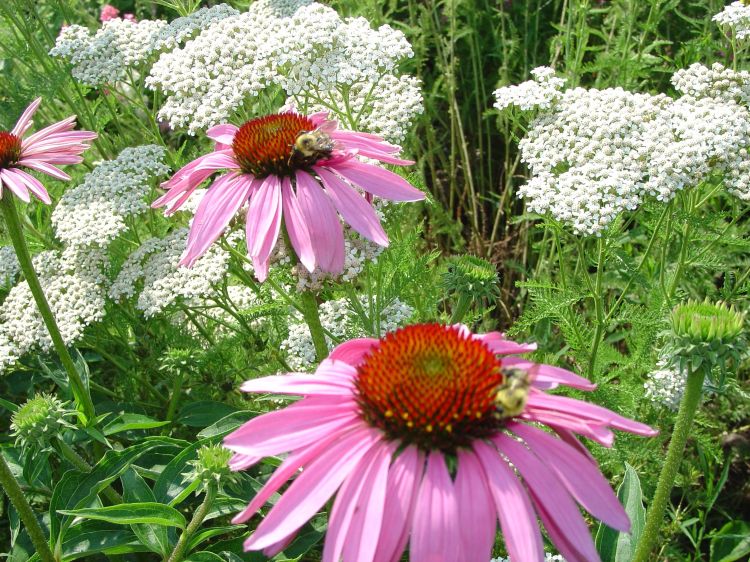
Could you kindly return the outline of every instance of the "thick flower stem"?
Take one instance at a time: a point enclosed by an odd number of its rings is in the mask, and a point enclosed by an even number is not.
[[[317,361],[321,361],[327,357],[329,353],[325,337],[325,333],[320,319],[318,302],[313,292],[308,291],[304,291],[300,296],[303,317],[309,328],[315,349]]]
[[[32,260],[26,245],[21,224],[13,196],[6,190],[4,197],[0,197],[0,207],[21,268],[51,338],[56,351],[68,376],[70,386],[79,409],[85,417],[85,423],[89,425],[95,421],[95,409],[88,390],[78,372],[62,337],[33,266]]]
[[[592,348],[590,360],[588,367],[588,378],[593,379],[598,351],[604,331],[605,323],[603,305],[602,284],[605,248],[605,243],[603,237],[598,238],[598,256],[596,276],[593,296],[595,305],[596,323],[595,335],[592,344]]]
[[[38,555],[42,562],[55,562],[46,537],[31,507],[2,455],[0,455],[0,484],[16,509],[24,525]]]
[[[687,439],[691,429],[694,417],[701,400],[705,371],[699,368],[696,372],[688,373],[686,389],[682,398],[667,453],[666,459],[661,471],[654,496],[650,504],[643,533],[632,562],[646,562],[651,559],[650,554],[658,540],[660,527],[663,521],[664,514],[682,458]]]
[[[193,517],[179,539],[177,544],[174,549],[167,562],[181,562],[187,553],[187,549],[189,541],[193,534],[197,531],[211,508],[217,492],[217,484],[211,483],[206,487],[205,497],[203,501],[196,511]]]

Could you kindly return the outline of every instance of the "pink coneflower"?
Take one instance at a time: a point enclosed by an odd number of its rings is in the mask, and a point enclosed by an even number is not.
[[[341,273],[344,263],[344,244],[343,231],[337,213],[355,230],[365,237],[383,246],[388,245],[388,239],[368,199],[373,195],[396,201],[414,201],[424,199],[424,194],[395,173],[360,160],[357,155],[396,165],[406,165],[414,163],[395,157],[400,148],[387,143],[377,135],[337,129],[337,124],[322,113],[305,116],[290,111],[249,120],[239,128],[230,124],[218,125],[208,130],[207,135],[216,141],[215,151],[192,161],[162,185],[170,191],[153,203],[154,207],[166,206],[168,214],[176,211],[202,182],[219,170],[228,171],[215,179],[197,209],[181,264],[191,266],[223,232],[234,215],[249,200],[246,223],[247,246],[257,277],[262,281],[267,277],[269,258],[281,231],[282,219],[292,245],[301,263],[311,272],[316,266],[326,272]],[[354,187],[362,189],[368,196],[363,196]]]
[[[119,16],[120,10],[113,6],[108,4],[102,6],[100,13],[100,21],[105,22],[116,18]]]
[[[537,562],[545,557],[537,516],[558,550],[569,562],[600,560],[577,504],[614,529],[629,531],[629,519],[591,456],[577,438],[576,433],[610,447],[614,438],[611,428],[651,437],[655,430],[596,405],[545,392],[560,385],[592,391],[594,384],[566,370],[512,356],[534,350],[536,345],[508,341],[498,332],[475,336],[465,326],[412,325],[377,339],[359,339],[340,344],[313,374],[291,374],[246,381],[243,391],[303,395],[303,399],[284,409],[256,417],[225,438],[225,446],[236,452],[229,465],[236,470],[247,468],[266,456],[289,454],[244,511],[233,519],[237,523],[246,521],[287,482],[293,480],[245,543],[246,550],[263,550],[269,556],[281,550],[295,534],[335,493],[322,558],[324,562],[398,562],[408,543],[413,562],[486,562],[490,557],[499,521],[508,553],[515,562]]]
[[[29,191],[46,204],[51,202],[48,193],[39,180],[21,169],[25,168],[37,171],[61,180],[70,180],[70,177],[54,165],[81,163],[83,159],[80,154],[90,146],[86,142],[96,138],[96,133],[85,131],[73,131],[76,117],[72,116],[49,126],[25,138],[22,137],[32,125],[32,117],[42,101],[38,98],[27,107],[11,132],[0,131],[0,197],[2,197],[3,187],[7,188],[20,199],[26,202],[30,200]]]

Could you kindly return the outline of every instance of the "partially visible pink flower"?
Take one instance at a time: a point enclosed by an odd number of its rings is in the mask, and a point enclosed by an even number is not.
[[[102,6],[100,14],[100,21],[105,22],[116,18],[119,16],[120,10],[113,6],[108,4]]]
[[[71,116],[24,138],[24,134],[28,131],[32,124],[32,118],[41,102],[41,98],[37,98],[27,108],[11,131],[0,131],[0,199],[3,195],[3,187],[9,189],[12,193],[25,202],[30,201],[29,191],[46,204],[51,202],[48,193],[39,180],[26,172],[22,168],[34,170],[61,180],[71,180],[70,176],[61,171],[56,165],[75,164],[82,162],[81,153],[90,146],[86,142],[97,138],[96,133],[87,131],[74,131],[76,116]]]
[[[285,408],[255,418],[226,437],[224,444],[235,453],[229,464],[235,470],[245,469],[269,455],[285,458],[244,511],[234,517],[235,524],[249,520],[278,490],[290,483],[245,543],[246,550],[262,550],[269,556],[277,552],[334,496],[322,558],[323,562],[398,562],[408,543],[411,562],[473,562],[490,560],[498,523],[511,559],[520,562],[537,562],[545,558],[538,517],[558,550],[569,562],[600,560],[578,505],[609,526],[627,533],[630,521],[593,458],[577,438],[577,434],[611,447],[616,429],[646,436],[657,434],[651,428],[593,404],[546,392],[561,385],[592,391],[594,384],[568,371],[516,357],[537,347],[510,341],[497,332],[475,336],[465,326],[412,325],[377,339],[355,339],[339,345],[313,375],[296,373],[250,380],[241,387],[246,392],[300,395],[304,398]]]
[[[207,135],[216,142],[214,151],[189,163],[162,185],[169,191],[153,203],[154,207],[167,207],[167,213],[176,212],[200,184],[218,171],[227,171],[215,179],[197,209],[181,264],[191,266],[225,230],[230,221],[245,204],[249,202],[246,224],[247,246],[257,276],[261,281],[267,278],[269,259],[283,224],[300,262],[311,272],[317,266],[326,272],[340,273],[344,265],[344,240],[339,215],[361,235],[383,246],[388,245],[388,239],[370,202],[373,195],[397,201],[418,201],[425,195],[396,173],[356,158],[360,156],[395,165],[414,164],[395,156],[401,149],[372,134],[343,130],[323,112],[308,116],[290,112],[283,112],[250,120],[240,127],[229,124],[219,125],[208,130]]]
[[[129,21],[134,22],[138,21],[136,19],[136,16],[132,13],[126,13],[123,15],[123,19]]]

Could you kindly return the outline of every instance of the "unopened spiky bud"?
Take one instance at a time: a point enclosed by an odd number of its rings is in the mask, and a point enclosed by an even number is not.
[[[232,456],[232,452],[224,447],[220,444],[212,444],[200,447],[196,452],[198,458],[188,463],[193,468],[184,475],[184,482],[191,482],[197,480],[201,481],[204,486],[212,482],[216,482],[219,486],[237,477],[229,468],[229,461]]]
[[[51,439],[59,434],[62,427],[74,427],[65,418],[73,415],[74,411],[66,408],[66,404],[50,394],[37,394],[20,407],[11,417],[11,435],[15,437],[17,445],[23,448],[31,446],[46,448],[49,444]]]

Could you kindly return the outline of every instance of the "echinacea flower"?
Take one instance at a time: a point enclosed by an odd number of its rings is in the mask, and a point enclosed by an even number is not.
[[[613,442],[612,428],[650,437],[656,431],[594,404],[546,392],[560,385],[591,391],[594,384],[562,368],[532,362],[514,355],[535,350],[535,345],[512,342],[496,332],[477,336],[461,325],[422,324],[409,326],[377,339],[356,339],[340,344],[313,374],[294,374],[266,377],[244,382],[243,391],[300,395],[304,398],[281,410],[256,417],[225,438],[224,445],[236,453],[229,464],[235,470],[245,469],[267,456],[288,454],[245,510],[234,518],[235,523],[245,522],[291,479],[291,483],[245,543],[246,550],[262,550],[269,556],[283,549],[301,527],[335,494],[322,556],[323,562],[397,562],[408,544],[411,562],[483,562],[490,559],[498,520],[510,558],[517,562],[537,562],[545,558],[537,516],[560,553],[570,562],[600,560],[577,504],[613,528],[628,532],[631,522],[592,457],[576,437],[576,433],[610,447]]]
[[[90,146],[86,142],[96,138],[96,133],[87,131],[73,131],[76,117],[72,116],[51,125],[25,138],[23,136],[32,125],[32,118],[41,102],[41,98],[37,98],[26,109],[10,132],[0,130],[0,199],[3,195],[4,186],[25,203],[30,201],[29,191],[46,204],[51,203],[48,193],[40,181],[26,172],[22,168],[34,170],[61,180],[71,180],[70,176],[61,171],[56,165],[81,163],[83,159],[80,154]]]
[[[161,186],[170,190],[153,203],[154,207],[166,206],[168,215],[180,208],[200,184],[218,171],[228,171],[215,179],[197,208],[181,265],[191,266],[225,230],[230,221],[249,200],[246,222],[247,246],[258,280],[267,278],[269,258],[281,231],[282,221],[299,261],[311,272],[317,266],[325,272],[340,273],[344,265],[344,237],[338,214],[355,230],[366,238],[386,247],[388,239],[370,202],[372,195],[396,201],[416,201],[424,198],[424,194],[395,173],[356,158],[360,156],[391,164],[406,165],[414,163],[395,157],[401,148],[385,142],[378,135],[338,129],[336,122],[328,119],[327,112],[306,116],[289,111],[252,119],[239,127],[229,124],[218,125],[208,130],[207,135],[216,142],[215,150],[189,163]]]

